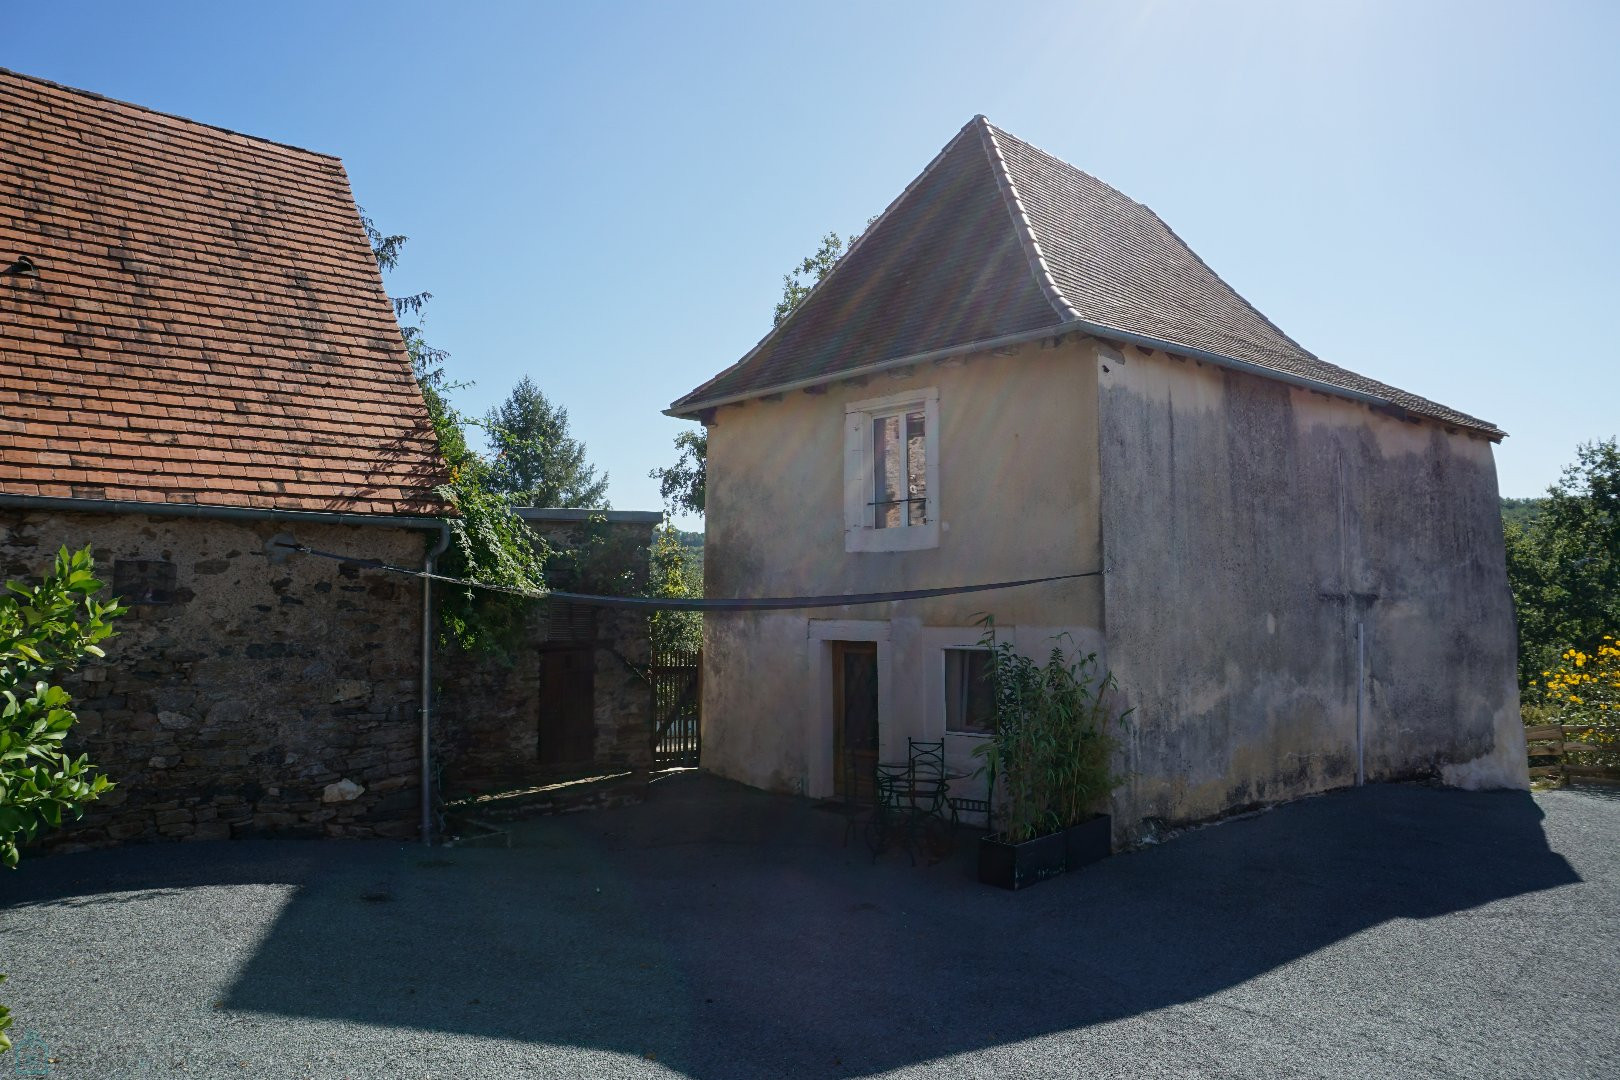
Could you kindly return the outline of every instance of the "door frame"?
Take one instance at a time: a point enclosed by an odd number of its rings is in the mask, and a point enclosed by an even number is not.
[[[803,793],[814,798],[831,798],[834,794],[834,726],[833,641],[875,642],[877,647],[879,760],[886,754],[893,713],[892,651],[890,639],[891,625],[888,620],[812,620],[807,621],[807,641],[812,687],[810,721],[804,725],[805,742],[803,748],[806,771]]]

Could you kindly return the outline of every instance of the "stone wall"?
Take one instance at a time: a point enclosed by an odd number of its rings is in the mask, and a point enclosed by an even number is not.
[[[39,576],[58,547],[93,544],[99,576],[149,598],[120,619],[105,661],[91,663],[65,680],[81,719],[68,746],[91,757],[118,786],[75,823],[41,838],[41,846],[63,848],[142,838],[217,839],[258,832],[291,831],[339,836],[413,837],[417,830],[420,591],[413,581],[298,554],[278,561],[267,555],[266,541],[289,528],[284,524],[127,515],[0,511],[0,571],[10,578]],[[310,546],[408,565],[419,565],[425,547],[423,533],[373,527],[298,526],[295,537]]]
[[[647,612],[537,602],[529,618],[527,640],[510,656],[476,657],[443,649],[435,659],[438,682],[436,739],[442,791],[448,799],[519,787],[586,771],[609,772],[649,768],[651,760],[652,693],[642,672],[650,661]],[[585,592],[628,595],[645,590],[652,525],[642,522],[531,522],[531,526],[556,550],[581,552],[580,560],[558,559],[561,572],[553,575],[553,587]],[[540,734],[549,719],[541,690],[541,654],[547,649],[588,647],[594,679],[592,761],[578,766],[560,768],[546,765],[540,757]]]

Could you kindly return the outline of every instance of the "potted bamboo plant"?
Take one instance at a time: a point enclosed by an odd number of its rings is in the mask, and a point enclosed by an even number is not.
[[[996,640],[993,623],[988,618],[982,644],[989,649],[996,710],[996,733],[974,750],[1000,799],[997,813],[1003,829],[980,840],[979,880],[1015,890],[1108,856],[1111,851],[1111,818],[1100,809],[1119,780],[1112,772],[1112,759],[1119,742],[1108,728],[1129,713],[1111,716],[1113,676],[1101,672],[1094,652],[1074,660],[1065,655],[1060,637],[1044,665],[1015,651],[1010,643]]]

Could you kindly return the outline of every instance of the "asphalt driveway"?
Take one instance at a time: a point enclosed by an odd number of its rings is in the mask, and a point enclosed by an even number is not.
[[[1620,1074],[1620,800],[1591,793],[1471,793],[1401,785],[1333,794],[1199,831],[1012,895],[977,885],[964,858],[926,867],[841,847],[842,819],[806,805],[689,774],[658,783],[648,804],[531,823],[512,850],[436,850],[374,842],[274,841],[157,846],[39,858],[0,878],[0,989],[54,1077],[602,1077],[1103,1076],[1248,1077],[1590,1077]]]

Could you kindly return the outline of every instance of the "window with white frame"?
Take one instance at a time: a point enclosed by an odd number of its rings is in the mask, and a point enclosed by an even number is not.
[[[944,675],[945,729],[947,733],[981,735],[992,735],[995,730],[995,700],[990,651],[981,647],[946,647],[944,651]]]
[[[938,480],[938,393],[931,389],[846,404],[845,469],[846,551],[893,551],[937,547],[940,528]]]

